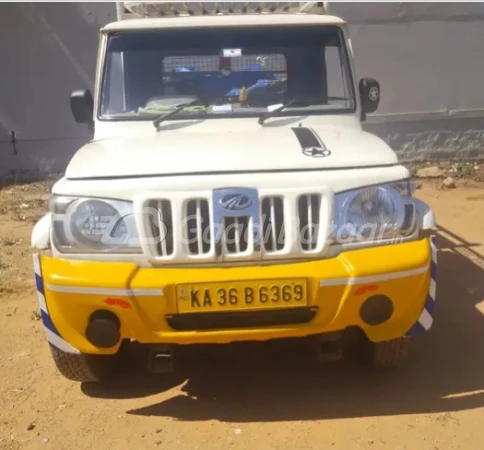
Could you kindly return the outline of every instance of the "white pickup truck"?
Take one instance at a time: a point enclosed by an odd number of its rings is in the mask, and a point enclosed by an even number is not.
[[[94,138],[77,152],[51,193],[50,211],[34,228],[31,244],[35,247],[34,266],[43,324],[55,363],[63,376],[80,381],[103,381],[110,375],[122,342],[133,340],[150,346],[150,370],[161,372],[172,369],[174,350],[180,345],[309,337],[315,341],[321,358],[340,357],[344,335],[357,331],[368,342],[370,359],[379,368],[399,365],[412,336],[431,327],[435,300],[436,249],[432,231],[436,223],[431,208],[413,197],[409,171],[399,163],[396,155],[385,142],[361,129],[367,113],[377,110],[380,98],[380,84],[372,78],[357,79],[348,29],[344,20],[327,14],[326,3],[153,3],[133,2],[119,5],[120,20],[101,29],[94,96],[88,90],[73,92],[70,103],[75,120],[94,129]]]

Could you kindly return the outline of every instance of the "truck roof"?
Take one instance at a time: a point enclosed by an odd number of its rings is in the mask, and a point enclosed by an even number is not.
[[[237,26],[241,27],[260,26],[297,25],[341,25],[347,23],[342,19],[336,16],[299,13],[289,13],[285,14],[250,14],[218,15],[145,18],[138,18],[126,20],[122,20],[108,24],[102,28],[102,32],[125,31],[137,31],[154,30],[170,28],[191,28],[214,27],[230,27]]]

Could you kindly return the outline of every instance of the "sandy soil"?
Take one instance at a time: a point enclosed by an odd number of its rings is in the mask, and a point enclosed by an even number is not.
[[[0,193],[0,449],[222,449],[424,449],[435,450],[484,448],[484,247],[484,184],[459,181],[457,189],[446,191],[439,188],[439,181],[425,182],[417,194],[435,208],[439,224],[438,304],[434,326],[430,332],[417,338],[406,366],[397,372],[376,373],[364,367],[343,363],[316,365],[299,342],[206,349],[181,360],[176,374],[166,377],[145,375],[141,364],[134,359],[111,385],[103,386],[83,385],[67,381],[57,373],[51,360],[40,323],[31,266],[29,243],[32,224],[45,211],[49,183],[4,187]]]

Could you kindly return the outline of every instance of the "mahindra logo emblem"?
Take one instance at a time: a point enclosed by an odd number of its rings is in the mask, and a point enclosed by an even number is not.
[[[247,196],[243,194],[228,194],[223,197],[218,201],[221,207],[227,210],[234,211],[238,211],[243,210],[249,208],[252,204],[252,200]]]

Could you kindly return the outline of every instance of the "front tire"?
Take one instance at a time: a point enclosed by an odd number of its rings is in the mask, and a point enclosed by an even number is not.
[[[73,381],[82,382],[100,382],[108,380],[111,376],[113,371],[116,359],[115,355],[103,355],[75,354],[67,353],[49,344],[51,353],[55,364],[60,373],[66,378]]]
[[[401,366],[406,359],[409,351],[410,341],[408,338],[398,338],[392,340],[375,343],[373,343],[372,354],[372,366],[379,369],[395,369]]]

